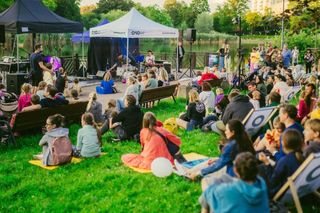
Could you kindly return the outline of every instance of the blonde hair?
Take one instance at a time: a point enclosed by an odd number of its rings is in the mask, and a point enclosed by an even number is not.
[[[319,137],[320,135],[320,119],[313,119],[309,120],[306,122],[304,127],[306,128],[308,126],[312,131],[317,132],[319,133]]]
[[[47,85],[48,84],[44,81],[40,81],[42,82],[39,82],[38,87],[39,90],[44,90]]]
[[[253,91],[252,94],[253,99],[260,99],[260,92],[258,91]]]
[[[224,92],[222,88],[217,88],[216,91],[216,95],[224,94]]]
[[[110,72],[107,72],[104,76],[103,80],[106,81],[112,80],[110,79],[112,78]]]
[[[128,79],[128,83],[133,84],[135,84],[136,83],[136,79],[134,77],[130,76]]]
[[[89,95],[89,102],[88,102],[86,110],[87,112],[90,111],[90,110],[92,106],[93,102],[97,100],[97,96],[96,92],[91,92]]]
[[[161,67],[159,70],[159,79],[163,81],[168,81],[168,74],[165,68]]]
[[[21,87],[21,93],[27,94],[31,92],[32,86],[32,85],[28,83],[24,83]]]
[[[199,96],[198,92],[194,89],[193,89],[189,91],[189,101],[191,102],[195,102],[199,101]]]

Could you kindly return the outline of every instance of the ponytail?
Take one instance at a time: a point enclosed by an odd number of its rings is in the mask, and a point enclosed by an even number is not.
[[[98,138],[99,145],[102,146],[102,135],[100,129],[99,129],[97,124],[95,123],[94,118],[92,113],[86,113],[82,115],[82,118],[87,125],[91,125],[92,126],[96,129]]]

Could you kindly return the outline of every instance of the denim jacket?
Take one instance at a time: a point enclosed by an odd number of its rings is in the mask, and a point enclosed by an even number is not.
[[[227,166],[227,174],[234,177],[235,175],[233,171],[233,162],[234,158],[232,158],[232,156],[236,156],[239,151],[238,152],[238,147],[236,142],[237,141],[233,140],[229,142],[223,147],[221,155],[217,161],[213,164],[205,168],[200,171],[200,175],[203,176],[213,173],[221,169],[225,166]]]

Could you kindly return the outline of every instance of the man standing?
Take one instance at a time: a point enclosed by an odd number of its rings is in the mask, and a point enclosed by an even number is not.
[[[181,72],[180,68],[182,67],[183,58],[185,53],[185,51],[182,45],[182,42],[180,41],[179,40],[177,49],[178,57],[178,72]]]
[[[284,44],[282,52],[283,62],[283,66],[287,68],[290,66],[291,59],[292,57],[291,52],[292,51],[288,49],[288,45],[286,44]]]
[[[39,82],[43,80],[43,71],[47,71],[52,72],[44,65],[43,60],[42,53],[43,49],[41,44],[36,44],[34,53],[31,54],[30,59],[31,73],[32,85],[34,86],[38,86]]]

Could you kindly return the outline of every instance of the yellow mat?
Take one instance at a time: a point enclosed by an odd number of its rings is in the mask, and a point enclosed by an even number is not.
[[[191,152],[193,153],[188,153],[183,155],[186,159],[188,161],[196,160],[205,158],[209,158],[208,157],[197,153]],[[128,167],[137,172],[142,173],[151,173],[151,170],[146,169],[142,169],[134,167],[128,166]]]
[[[29,160],[28,162],[33,165],[38,166],[44,169],[49,170],[53,170],[58,168],[60,166],[45,166],[43,165],[41,160]],[[72,157],[71,163],[74,164],[80,163],[84,158],[80,158]],[[102,152],[101,155],[106,155],[107,153]]]

